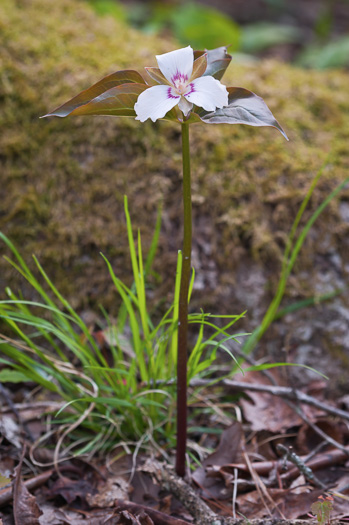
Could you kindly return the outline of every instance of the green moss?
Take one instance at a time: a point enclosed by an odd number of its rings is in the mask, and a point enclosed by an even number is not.
[[[142,70],[143,66],[156,64],[154,55],[172,49],[176,44],[141,34],[109,17],[98,18],[84,2],[65,0],[50,2],[43,0],[2,0],[0,7],[0,149],[3,193],[0,211],[0,228],[20,249],[27,261],[33,252],[64,295],[79,309],[101,302],[107,309],[114,310],[115,294],[99,251],[109,257],[118,275],[127,281],[131,275],[123,210],[123,195],[127,193],[135,226],[141,228],[145,248],[149,246],[160,201],[164,201],[164,222],[156,268],[165,282],[157,298],[167,297],[172,289],[177,250],[181,245],[180,213],[181,201],[180,134],[177,125],[165,122],[140,124],[131,119],[118,119],[101,117],[42,120],[37,118],[112,71],[128,68]],[[273,129],[242,126],[195,125],[191,129],[193,160],[194,235],[201,239],[194,247],[199,271],[204,273],[213,257],[221,283],[233,283],[236,268],[247,258],[266,263],[274,284],[287,232],[311,180],[331,150],[334,156],[310,204],[313,210],[344,175],[348,168],[349,102],[347,95],[348,74],[338,71],[311,73],[267,60],[252,66],[231,65],[225,80],[226,84],[245,86],[263,97],[290,137],[289,144]],[[334,225],[338,224],[338,204],[333,204],[317,227],[339,246],[340,238]],[[0,261],[0,286],[25,287],[23,283],[5,261]],[[212,306],[223,289],[209,282],[205,297],[197,293],[193,304]],[[319,236],[309,240],[300,258],[299,267],[311,267]],[[225,298],[219,309],[231,312],[231,301]],[[237,311],[245,306],[235,303]]]

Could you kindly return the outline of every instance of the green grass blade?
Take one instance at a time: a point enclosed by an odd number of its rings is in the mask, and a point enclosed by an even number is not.
[[[101,363],[107,366],[105,359],[86,325],[75,311],[70,304],[60,293],[49,278],[48,276],[35,256],[33,256],[39,270],[48,285],[64,307],[69,311],[71,316],[75,319],[76,323],[86,338],[93,349],[98,358]],[[76,332],[74,330],[69,323],[65,326],[67,330],[73,338],[77,336]],[[89,360],[95,360],[92,353],[90,353]]]
[[[279,367],[299,367],[304,368],[311,371],[329,381],[329,377],[310,366],[298,363],[296,363],[278,362],[280,363],[265,363],[258,365],[247,367],[242,369],[243,373],[251,371],[261,371]]]
[[[140,334],[138,321],[132,306],[132,303],[129,297],[125,292],[119,281],[115,275],[110,263],[106,257],[102,254],[105,261],[114,284],[124,304],[128,314],[130,321],[130,326],[134,345],[134,349],[138,361],[141,377],[143,382],[148,382],[148,375],[143,349],[142,339]]]
[[[195,271],[194,267],[192,267],[192,271],[189,285],[188,294],[188,303],[190,302],[193,289],[195,278]]]
[[[348,177],[332,191],[328,197],[321,203],[304,226],[296,242],[287,262],[284,266],[276,294],[269,307],[260,325],[252,334],[245,344],[243,348],[244,353],[249,354],[254,348],[263,335],[275,318],[278,309],[284,294],[287,281],[292,270],[300,250],[310,229],[320,215],[328,205],[340,192],[349,182],[349,177]],[[310,189],[314,189],[314,185]],[[310,190],[307,195],[308,198]]]
[[[152,239],[151,245],[145,262],[144,269],[144,273],[146,277],[149,274],[154,260],[158,245],[160,235],[162,219],[162,204],[160,204],[158,208],[155,229]]]
[[[138,257],[139,279],[139,289],[137,289],[138,302],[144,337],[146,341],[149,341],[149,328],[148,323],[149,321],[147,312],[146,301],[146,296],[144,275],[143,264],[142,250],[141,241],[140,231],[138,229]]]
[[[275,315],[274,320],[280,319],[289,313],[293,312],[306,307],[317,305],[321,303],[332,299],[343,293],[343,290],[335,290],[331,292],[317,296],[311,297],[303,300],[297,301],[287,306],[282,309],[279,309]]]
[[[179,304],[180,288],[180,284],[182,265],[182,252],[178,251],[177,265],[176,270],[175,289],[174,294],[172,322],[173,329],[172,333],[170,349],[170,355],[171,357],[169,365],[173,373],[176,367],[177,361],[177,349],[178,343],[177,339],[178,335],[178,326]]]
[[[293,241],[299,224],[307,206],[310,199],[329,161],[328,157],[320,169],[315,176],[305,197],[302,202],[295,219],[292,225],[291,230],[287,242],[283,258],[283,268],[281,274],[283,275],[286,266],[288,261]]]

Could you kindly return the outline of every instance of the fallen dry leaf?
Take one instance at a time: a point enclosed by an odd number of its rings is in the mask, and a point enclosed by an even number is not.
[[[314,450],[324,439],[307,424],[303,424],[299,430],[297,438],[297,446],[299,453],[305,455]],[[345,429],[341,422],[336,422],[332,419],[320,418],[313,421],[320,429],[330,437],[339,443],[344,444],[344,440],[343,437]]]
[[[79,525],[87,522],[84,517],[73,511],[69,510],[58,509],[47,504],[41,506],[43,513],[40,517],[39,520],[40,525],[41,525]]]
[[[40,525],[39,518],[42,514],[42,512],[37,504],[36,499],[28,490],[22,480],[21,473],[22,462],[24,457],[24,452],[19,464],[15,470],[15,476],[13,482],[13,513],[15,525]]]
[[[271,515],[276,518],[280,518],[279,510],[284,515],[286,519],[296,519],[306,515],[310,510],[311,505],[317,500],[318,496],[322,494],[322,489],[316,489],[307,493],[295,494],[289,490],[277,489],[268,489],[268,492],[276,505],[275,509],[270,508]],[[238,509],[239,513],[247,518],[261,519],[267,517],[271,517],[259,495],[258,491],[253,491],[238,497]]]
[[[124,478],[120,477],[109,477],[106,482],[102,482],[98,483],[97,488],[98,493],[89,494],[89,492],[86,496],[86,500],[88,504],[92,507],[97,507],[101,508],[110,507],[114,506],[115,500],[120,499],[129,499],[130,486],[128,482]]]
[[[218,499],[225,499],[230,496],[232,489],[231,483],[227,486],[221,473],[219,467],[228,464],[241,462],[241,446],[242,428],[240,423],[236,421],[222,433],[221,439],[216,451],[210,455],[202,462],[202,467],[197,468],[193,475],[193,479],[202,490],[203,497]],[[208,467],[211,467],[208,471]]]
[[[43,513],[39,520],[40,525],[117,525],[118,514],[115,510],[105,509],[107,510],[99,509],[94,509],[90,511],[74,510],[70,508],[57,508],[53,507],[48,504],[44,504],[42,507]]]
[[[274,396],[268,393],[260,392],[250,392],[246,392],[248,399],[241,398],[239,402],[243,410],[245,419],[249,421],[251,425],[251,429],[255,431],[269,431],[273,433],[281,433],[294,426],[299,426],[302,422],[299,416],[279,397]],[[261,372],[247,372],[243,375],[238,374],[234,379],[245,383],[266,385],[271,386],[268,380]],[[279,378],[276,370],[269,371],[280,385],[284,386],[282,380]]]
[[[88,494],[90,496],[95,493],[95,489],[93,485],[88,481],[84,479],[73,480],[65,476],[61,476],[55,481],[47,493],[48,497],[52,497],[59,496],[63,497],[68,504],[73,503],[78,497],[81,501],[85,502]]]
[[[105,522],[103,522],[103,525],[141,525],[154,525],[154,523],[149,516],[143,513],[142,515],[136,516],[125,510],[119,513],[113,517],[115,521],[110,521],[111,517]]]

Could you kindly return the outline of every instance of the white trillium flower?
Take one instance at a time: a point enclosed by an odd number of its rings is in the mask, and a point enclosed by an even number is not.
[[[187,118],[194,104],[209,112],[228,105],[228,92],[225,86],[212,76],[202,76],[203,73],[199,73],[200,68],[194,68],[194,53],[192,48],[189,46],[184,48],[156,56],[159,68],[158,73],[151,73],[152,68],[147,68],[149,73],[160,85],[153,86],[147,89],[140,94],[134,108],[137,115],[136,120],[143,122],[150,118],[153,122],[164,117],[166,113],[177,105]]]

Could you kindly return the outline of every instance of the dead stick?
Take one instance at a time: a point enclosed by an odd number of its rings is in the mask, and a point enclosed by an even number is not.
[[[332,450],[327,453],[320,456],[320,457],[316,458],[311,462],[309,462],[309,465],[312,469],[314,471],[329,467],[329,466],[341,463],[347,459],[347,455],[340,450]],[[294,479],[299,475],[299,470],[296,468],[294,468],[281,475],[281,479],[286,481],[290,481]]]
[[[197,524],[205,525],[207,519],[211,519],[213,523],[217,517],[215,513],[206,505],[192,487],[189,486],[185,481],[170,470],[168,466],[162,463],[152,460],[151,462],[147,461],[142,470],[153,474],[160,484],[180,501],[195,518]],[[221,525],[218,521],[216,525]]]
[[[115,503],[117,510],[128,510],[132,513],[139,513],[143,512],[147,514],[157,525],[190,525],[189,522],[183,520],[178,518],[173,517],[150,507],[124,500],[116,500]]]
[[[25,481],[24,482],[25,487],[29,490],[33,490],[46,483],[46,482],[51,476],[54,471],[51,469]],[[0,507],[5,505],[12,501],[12,486],[3,488],[0,492]]]
[[[306,461],[307,456],[301,456],[301,459],[314,471],[341,463],[347,459],[347,454],[341,450],[335,449],[317,456],[310,461]],[[273,461],[262,461],[253,463],[253,467],[259,475],[265,476],[277,466],[278,471],[282,471],[283,464],[278,459]],[[230,463],[221,468],[225,470],[236,468],[241,471],[248,472],[248,466],[244,463]],[[293,466],[291,462],[287,462],[286,465],[288,468],[293,470]],[[286,478],[291,471],[291,470],[284,474]],[[349,447],[347,447],[347,451],[349,452]]]
[[[290,388],[278,386],[275,379],[268,370],[263,370],[262,374],[266,376],[273,385],[268,387],[268,392],[274,395],[279,395],[288,406],[297,413],[299,417],[319,435],[324,439],[324,441],[339,449],[347,455],[349,455],[349,452],[347,448],[333,439],[325,433],[314,423],[306,416],[300,405],[303,402],[324,410],[331,414],[345,419],[349,419],[349,412],[343,411],[321,403],[316,399],[303,393],[301,391]],[[250,356],[246,356],[246,360],[252,365],[256,365],[256,362]],[[235,349],[239,355],[242,354],[240,350]],[[282,395],[281,391],[287,392],[287,395]],[[265,385],[250,385],[253,386],[262,387]],[[297,404],[293,403],[298,400]]]
[[[163,464],[153,460],[146,463],[142,470],[153,474],[165,489],[172,493],[189,511],[193,515],[195,525],[246,525],[246,518],[236,519],[229,517],[223,517],[215,514],[201,499],[191,486],[188,485],[183,479],[178,477],[174,472],[169,471],[168,465]],[[264,518],[260,520],[251,519],[247,520],[250,525],[309,525],[309,523],[315,523],[308,520],[289,520],[273,518]],[[340,525],[339,521],[331,520],[331,525]]]
[[[222,384],[231,388],[234,390],[241,391],[248,390],[246,391],[264,392],[276,396],[307,404],[320,409],[330,414],[344,419],[349,420],[349,412],[324,404],[313,397],[306,394],[296,389],[288,387],[273,386],[256,384],[252,384],[226,379],[224,379],[214,384]],[[190,386],[205,386],[213,382],[211,380],[194,379],[190,382]]]
[[[292,447],[288,447],[288,448],[280,443],[276,445],[277,450],[285,455],[285,458],[289,459],[304,476],[307,479],[312,482],[318,487],[322,489],[326,489],[327,487],[314,473],[312,469],[311,469],[309,465],[305,465],[304,461],[293,451]]]
[[[349,457],[349,452],[348,448],[343,445],[329,436],[329,435],[322,431],[320,427],[314,423],[309,419],[301,408],[301,407],[290,401],[286,399],[283,401],[289,405],[299,416],[306,424],[312,428],[314,432],[321,436],[326,442],[345,453]]]
[[[228,379],[217,380],[197,379],[190,380],[190,387],[197,387],[215,385],[223,385],[239,392],[247,390],[248,391],[263,392],[271,395],[288,399],[313,406],[320,409],[325,412],[343,419],[349,420],[349,412],[333,407],[322,402],[313,397],[306,394],[296,389],[289,387],[283,387],[275,385],[272,386],[266,385],[245,383]],[[165,381],[155,381],[157,386],[174,384],[175,380]],[[261,371],[262,373],[267,371]]]
[[[300,418],[304,421],[318,434],[328,443],[341,450],[349,457],[349,453],[348,449],[333,439],[325,433],[315,424],[310,421],[299,406],[295,405],[292,401],[298,401],[298,403],[305,403],[316,407],[332,415],[349,420],[349,412],[348,412],[323,404],[311,396],[289,387],[282,387],[275,385],[271,386],[265,385],[255,385],[226,379],[217,382],[240,392],[245,390],[250,391],[262,392],[283,398],[284,402],[298,414]],[[213,381],[196,379],[191,381],[191,386],[204,386],[209,385]]]

